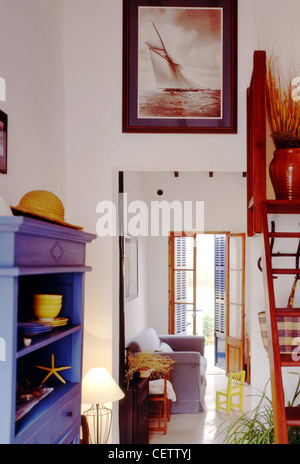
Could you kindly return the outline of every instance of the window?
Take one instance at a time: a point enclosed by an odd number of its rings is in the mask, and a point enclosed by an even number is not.
[[[217,233],[196,233],[192,235],[170,233],[169,240],[169,333],[179,335],[205,335],[214,346],[215,365],[223,369],[235,371],[244,368],[244,346],[245,330],[244,325],[245,303],[245,234]]]
[[[194,261],[194,237],[174,237],[174,317],[174,334],[186,334],[189,322],[193,316],[194,310],[194,280],[195,276]]]
[[[202,233],[190,235],[183,234],[179,236],[172,233],[169,239],[169,260],[170,264],[169,287],[170,300],[169,317],[169,332],[176,334],[194,335],[203,333],[203,325],[206,310],[210,309],[213,314],[215,307],[214,299],[218,300],[217,308],[218,312],[217,317],[222,323],[222,329],[224,334],[224,327],[225,315],[221,312],[225,310],[225,304],[226,270],[225,266],[226,262],[225,255],[218,256],[226,251],[226,235],[202,234]],[[215,266],[214,259],[223,264],[223,266]],[[216,280],[217,286],[213,285]],[[223,287],[223,294],[220,292]],[[212,319],[215,317],[212,313]]]

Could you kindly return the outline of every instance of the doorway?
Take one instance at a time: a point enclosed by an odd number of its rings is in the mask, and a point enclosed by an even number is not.
[[[246,216],[245,212],[246,192],[245,178],[240,172],[217,172],[211,175],[207,172],[171,172],[167,171],[151,172],[125,171],[123,180],[123,172],[119,176],[119,191],[121,199],[123,193],[127,193],[127,206],[131,201],[138,200],[146,202],[150,211],[151,202],[169,201],[170,205],[174,201],[205,201],[205,230],[209,231],[230,230],[246,230]],[[133,307],[127,308],[124,297],[124,236],[119,239],[120,250],[119,254],[120,262],[119,268],[120,274],[120,324],[119,328],[120,342],[120,380],[124,377],[125,366],[124,357],[126,342],[130,339],[133,329],[137,334],[147,326],[153,327],[160,334],[170,333],[170,320],[168,316],[168,311],[170,295],[168,294],[170,262],[168,260],[168,236],[153,236],[149,233],[147,237],[139,238],[139,275],[140,291],[138,297],[131,302]],[[120,433],[128,428],[128,416],[124,417],[121,411],[120,416]],[[119,212],[119,224],[123,223],[124,201],[120,199]],[[203,320],[203,326],[210,324],[209,320]],[[191,317],[190,327],[193,326],[195,318]],[[232,345],[232,352],[236,348]]]
[[[170,233],[169,242],[169,333],[180,335],[205,335],[205,340],[207,357],[209,364],[208,368],[217,367],[227,372],[241,370],[244,365],[244,285],[245,263],[245,241],[244,234],[231,234],[227,232],[206,232],[208,233],[179,234]]]

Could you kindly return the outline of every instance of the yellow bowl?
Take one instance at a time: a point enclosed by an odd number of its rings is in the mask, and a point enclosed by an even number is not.
[[[52,301],[53,300],[47,301],[45,301],[33,300],[33,305],[36,306],[53,306],[62,305],[62,300]]]
[[[36,304],[33,305],[33,309],[35,316],[39,319],[53,319],[58,316],[61,310],[62,304],[60,303],[56,305]]]
[[[33,300],[36,301],[41,301],[45,303],[52,302],[50,301],[57,302],[62,301],[63,296],[62,295],[44,294],[36,294],[34,295],[33,296]]]

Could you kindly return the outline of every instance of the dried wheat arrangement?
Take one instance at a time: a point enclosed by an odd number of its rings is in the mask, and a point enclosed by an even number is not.
[[[128,353],[128,369],[125,375],[127,382],[131,381],[135,372],[139,372],[149,370],[151,370],[150,378],[156,378],[162,376],[170,371],[175,361],[168,357],[160,355],[155,353],[142,352],[140,353]]]
[[[278,64],[278,60],[272,56],[267,62],[267,111],[273,139],[276,149],[283,148],[300,148],[300,102],[294,101],[292,97],[292,78],[293,76],[285,81],[282,77]]]

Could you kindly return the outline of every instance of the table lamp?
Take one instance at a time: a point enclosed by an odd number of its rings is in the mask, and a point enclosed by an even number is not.
[[[84,378],[82,384],[82,391],[83,395],[82,402],[84,404],[90,404],[92,407],[83,413],[86,417],[89,425],[89,429],[93,428],[93,438],[90,436],[92,443],[99,444],[106,444],[110,435],[112,419],[112,410],[104,406],[105,403],[110,403],[119,400],[125,396],[120,388],[105,368],[91,368]]]

